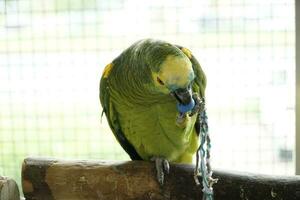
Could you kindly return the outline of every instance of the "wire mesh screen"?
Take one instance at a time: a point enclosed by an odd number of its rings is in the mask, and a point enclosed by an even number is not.
[[[290,0],[263,1],[257,0],[232,0],[208,1],[189,0],[183,1],[95,0],[1,0],[0,6],[0,174],[20,179],[21,161],[28,156],[51,156],[63,158],[102,159],[129,159],[113,137],[105,119],[100,122],[101,107],[98,98],[99,82],[103,68],[132,43],[143,38],[153,38],[162,39],[189,48],[199,60],[208,77],[207,97],[210,131],[213,147],[212,160],[214,168],[220,168],[274,174],[294,174],[294,142],[295,135],[294,114],[295,64],[294,1]]]

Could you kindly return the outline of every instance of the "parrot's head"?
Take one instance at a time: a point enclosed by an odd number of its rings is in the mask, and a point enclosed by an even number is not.
[[[158,67],[156,66],[155,70],[152,70],[152,77],[155,89],[161,93],[168,94],[172,94],[176,99],[180,105],[190,105],[194,103],[192,97],[192,90],[191,86],[195,76],[193,69],[192,64],[189,59],[181,50],[174,46],[169,47],[171,48],[175,48],[173,53],[171,50],[167,55],[163,54],[161,55],[165,55],[161,61]]]

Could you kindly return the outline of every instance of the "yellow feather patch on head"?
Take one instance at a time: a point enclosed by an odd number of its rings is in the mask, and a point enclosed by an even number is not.
[[[111,70],[113,65],[111,62],[110,64],[106,65],[105,69],[104,67],[103,76],[105,78],[107,78],[110,73]]]
[[[190,80],[190,76],[193,72],[192,64],[191,64],[190,60],[186,57],[180,57],[168,56],[162,64],[161,69],[159,73],[159,77],[166,85],[171,86],[181,87],[181,88],[185,87],[189,84]]]
[[[182,47],[184,48],[181,48],[181,50],[190,60],[192,58],[192,54],[190,50],[186,48]]]

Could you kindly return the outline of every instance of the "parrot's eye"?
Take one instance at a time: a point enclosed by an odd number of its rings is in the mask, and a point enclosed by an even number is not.
[[[157,76],[157,81],[160,85],[164,85],[164,82],[158,77]]]

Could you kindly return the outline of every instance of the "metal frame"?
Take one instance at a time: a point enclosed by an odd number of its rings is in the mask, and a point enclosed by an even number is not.
[[[296,137],[295,150],[296,154],[295,159],[295,165],[296,163],[295,169],[297,175],[300,175],[300,2],[299,0],[295,0],[295,17],[296,35],[295,33],[296,41],[296,51],[295,55],[296,61],[296,91],[295,107],[296,105],[295,112],[295,119],[296,125],[295,123],[296,131]]]

